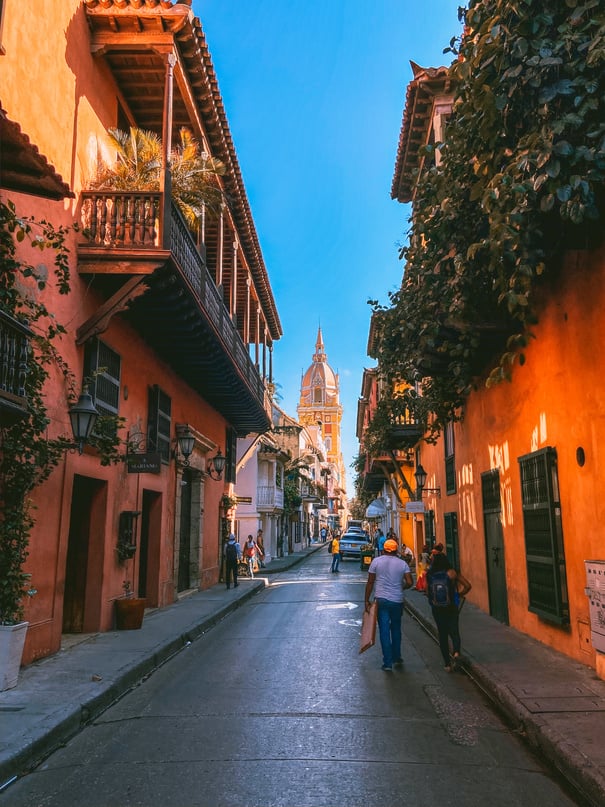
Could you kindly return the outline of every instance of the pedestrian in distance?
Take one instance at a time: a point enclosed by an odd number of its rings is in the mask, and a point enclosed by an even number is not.
[[[413,583],[411,571],[407,563],[397,555],[398,546],[395,540],[389,539],[384,542],[382,555],[373,559],[369,567],[365,593],[365,610],[370,610],[372,592],[374,591],[374,598],[378,605],[377,620],[383,658],[382,670],[391,672],[394,664],[398,666],[403,663],[401,644],[402,640],[401,626],[403,610],[404,590],[412,587]]]
[[[331,573],[339,573],[340,553],[339,539],[337,536],[333,536],[331,543],[331,552],[332,556]]]
[[[465,596],[471,588],[470,582],[459,572],[454,569],[446,555],[441,552],[435,555],[426,576],[427,584],[427,594],[438,633],[440,649],[446,672],[453,672],[460,657],[461,647],[461,640],[459,628],[459,612]],[[450,637],[452,642],[452,649],[451,660],[449,643]]]
[[[249,534],[243,548],[243,555],[248,567],[251,579],[254,577],[255,565],[258,569],[257,560],[259,553],[257,543],[251,534]]]
[[[226,573],[226,588],[230,590],[230,584],[232,579],[234,588],[238,586],[237,571],[239,562],[242,556],[241,546],[237,541],[234,534],[230,534],[224,550]]]

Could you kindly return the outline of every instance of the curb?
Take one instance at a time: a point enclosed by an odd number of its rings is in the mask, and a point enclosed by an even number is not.
[[[463,660],[459,665],[488,698],[493,707],[520,735],[530,748],[541,756],[553,769],[557,770],[582,799],[593,807],[601,807],[605,802],[605,779],[599,770],[575,747],[570,744],[556,731],[544,721],[527,710],[506,685],[494,680],[485,667],[474,660],[469,652],[465,651]],[[406,600],[405,609],[437,642],[437,630],[433,622]]]
[[[160,642],[147,657],[120,671],[114,680],[108,680],[101,689],[89,698],[64,710],[64,717],[45,731],[43,723],[37,737],[33,736],[16,749],[12,748],[5,758],[0,760],[0,793],[16,778],[34,769],[56,750],[75,736],[87,725],[124,696],[144,679],[168,661],[189,644],[199,638],[220,621],[265,587],[264,581],[260,580],[246,588],[242,595],[220,608],[213,614],[178,634]]]

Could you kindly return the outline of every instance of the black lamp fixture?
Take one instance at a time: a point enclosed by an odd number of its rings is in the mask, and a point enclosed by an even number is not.
[[[193,452],[195,442],[195,438],[190,429],[189,424],[176,424],[176,447],[173,456],[177,460],[179,452],[184,458],[183,464],[185,467],[189,466],[189,458]]]
[[[209,459],[207,465],[207,473],[213,480],[217,481],[221,480],[222,474],[224,470],[226,462],[226,457],[221,454],[219,449],[214,457]]]
[[[95,406],[87,387],[84,387],[76,404],[72,405],[68,411],[75,442],[77,446],[79,454],[82,454],[84,445],[88,440],[94,428],[99,413]]]
[[[418,462],[414,475],[416,482],[418,500],[420,500],[423,492],[430,493],[434,493],[438,496],[440,496],[440,488],[425,488],[426,478],[427,480],[427,474],[422,465]]]

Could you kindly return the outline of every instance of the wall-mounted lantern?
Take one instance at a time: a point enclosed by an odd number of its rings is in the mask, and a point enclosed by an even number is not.
[[[421,500],[423,492],[429,493],[433,493],[440,497],[440,488],[425,488],[426,478],[427,480],[427,474],[422,465],[418,462],[414,476],[416,481],[417,495],[417,500]]]
[[[82,454],[84,445],[88,440],[94,428],[99,413],[94,404],[92,397],[89,393],[87,387],[84,387],[79,397],[78,402],[70,407],[68,411],[75,442],[77,446],[79,454]]]

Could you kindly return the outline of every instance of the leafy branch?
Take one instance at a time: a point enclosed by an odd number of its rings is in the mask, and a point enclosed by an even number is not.
[[[449,49],[458,57],[448,72],[457,94],[444,141],[425,148],[425,169],[417,181],[408,245],[400,253],[406,264],[401,288],[389,296],[389,306],[372,305],[380,317],[378,361],[389,382],[420,383],[423,397],[433,414],[432,429],[436,434],[451,417],[460,417],[467,397],[480,384],[491,385],[510,378],[515,364],[525,362],[524,349],[532,337],[542,292],[556,276],[564,249],[593,246],[600,237],[605,199],[605,10],[597,0],[566,0],[565,4],[530,0],[514,4],[504,0],[473,0],[464,14],[465,32],[460,42],[453,40]]]

